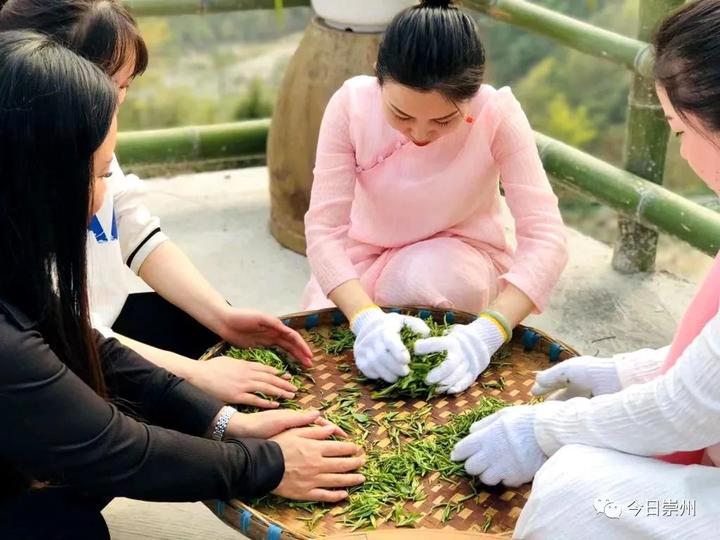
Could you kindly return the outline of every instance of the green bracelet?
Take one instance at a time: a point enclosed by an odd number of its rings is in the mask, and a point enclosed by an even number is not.
[[[483,317],[490,318],[497,323],[503,329],[506,336],[506,342],[509,342],[511,340],[513,331],[510,325],[507,320],[502,314],[497,311],[493,310],[483,310],[479,315],[479,317]]]

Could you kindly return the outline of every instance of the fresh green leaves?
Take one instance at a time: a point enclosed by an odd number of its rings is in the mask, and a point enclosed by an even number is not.
[[[329,512],[351,530],[375,528],[381,523],[389,522],[398,527],[412,527],[424,518],[425,514],[411,511],[406,507],[427,498],[422,481],[430,474],[439,473],[439,480],[454,485],[468,480],[462,464],[449,460],[454,445],[467,434],[472,423],[508,405],[500,399],[481,397],[472,409],[452,417],[447,422],[433,421],[433,404],[427,404],[415,410],[405,410],[393,401],[387,401],[381,409],[367,409],[362,402],[362,386],[370,381],[357,375],[320,404],[324,417],[344,430],[353,442],[363,447],[368,459],[360,471],[367,479],[362,485],[351,488],[349,498],[338,506],[289,501],[273,496],[256,499],[252,504],[271,509],[289,507],[307,512],[308,516],[301,518],[311,532]],[[420,398],[428,401],[436,394],[434,386],[429,387],[424,381],[428,372],[445,359],[444,352],[423,356],[411,355],[411,373],[394,384],[377,389],[370,394],[373,399]],[[267,349],[231,349],[227,354],[232,357],[264,363],[293,376],[292,383],[299,387],[298,395],[309,391],[304,381],[313,379],[279,351]],[[311,338],[326,354],[336,356],[353,347],[354,337],[346,324],[332,329],[329,334],[312,333]],[[471,493],[434,506],[433,511],[442,507],[441,521],[445,523],[464,508],[466,502],[478,495],[473,488]],[[402,331],[402,340],[411,352],[418,337],[405,327]],[[492,361],[491,366],[498,367],[508,365],[509,350],[502,350]],[[433,336],[442,335],[449,326],[427,320]],[[484,388],[504,388],[504,381],[500,378],[483,384]],[[337,370],[347,374],[353,366],[342,361]],[[296,402],[284,401],[283,405],[301,406]]]

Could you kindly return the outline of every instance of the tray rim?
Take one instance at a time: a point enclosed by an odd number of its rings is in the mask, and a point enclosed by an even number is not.
[[[331,539],[333,536],[308,536],[306,533],[285,525],[278,525],[274,520],[238,499],[223,501],[215,499],[202,502],[225,524],[251,538],[258,538],[249,535],[252,526],[264,530],[263,538],[275,540],[313,540],[317,538]],[[555,362],[581,355],[576,349],[565,342],[554,338],[545,332],[534,327],[520,324],[513,331],[511,343],[523,345],[526,349],[533,350],[539,344],[547,349],[549,356],[556,355]],[[295,312],[279,317],[285,325],[295,329],[310,329],[320,326],[329,326],[319,322],[330,316],[329,325],[335,326],[347,323],[347,319],[338,308],[325,308],[323,309]],[[456,323],[468,323],[477,318],[476,314],[458,310],[448,310],[419,305],[415,306],[380,306],[384,311],[416,313],[423,316],[427,314],[440,318],[446,317],[448,313],[452,313]],[[222,353],[228,346],[227,341],[222,341],[207,350],[198,360],[205,361]],[[229,507],[235,512],[236,521],[225,515]],[[508,538],[502,533],[498,533],[496,538]],[[422,527],[413,530],[436,531]]]

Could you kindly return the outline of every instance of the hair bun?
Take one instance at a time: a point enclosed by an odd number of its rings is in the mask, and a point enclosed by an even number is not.
[[[453,5],[453,0],[421,0],[420,7],[425,8],[432,8],[447,9]]]

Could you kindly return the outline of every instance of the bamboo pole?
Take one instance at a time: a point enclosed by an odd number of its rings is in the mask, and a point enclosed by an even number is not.
[[[125,166],[144,164],[167,164],[233,158],[256,158],[265,156],[266,142],[270,123],[269,119],[258,120],[203,126],[174,128],[120,133],[117,151],[120,162]]]
[[[545,168],[554,183],[578,192],[612,208],[631,219],[653,229],[667,233],[714,257],[720,247],[720,214],[627,171],[618,168],[590,155],[542,134],[536,133],[536,141]]]
[[[633,78],[628,101],[628,112],[624,152],[624,169],[658,184],[662,184],[663,180],[669,129],[655,91],[655,82],[651,75],[645,76],[636,72]],[[612,264],[615,269],[623,273],[646,272],[654,270],[658,236],[656,232],[649,229],[625,216],[619,216],[619,228],[613,256]],[[640,0],[638,37],[645,40],[650,39],[657,25],[669,10],[683,3],[683,0]]]
[[[260,9],[275,9],[277,0],[123,0],[124,5],[128,7],[135,16],[162,16],[219,13],[233,11]],[[309,6],[311,0],[282,0],[282,7]]]
[[[622,65],[630,69],[649,75],[652,68],[652,59],[644,52],[649,48],[647,43],[606,30],[524,0],[465,0],[464,4],[485,14],[490,17],[512,25],[517,26],[552,39],[564,45],[590,55],[605,59]]]
[[[535,136],[542,161],[553,182],[576,191],[610,207],[649,227],[668,233],[713,256],[720,248],[720,214],[627,171],[618,168],[590,155],[540,133]],[[124,165],[155,165],[213,159],[257,158],[264,156],[270,124],[269,119],[216,125],[121,133],[118,148],[119,161]]]

